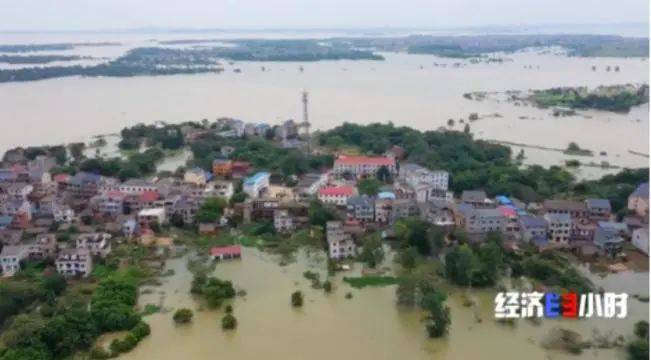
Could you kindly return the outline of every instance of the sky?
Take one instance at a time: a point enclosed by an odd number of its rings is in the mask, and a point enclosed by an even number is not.
[[[258,29],[281,28],[287,29],[316,28],[409,28],[474,27],[498,25],[511,26],[558,24],[604,24],[639,23],[648,24],[649,14],[649,0],[393,0],[0,0],[0,30],[94,30],[148,28],[203,28],[236,29],[249,28]]]

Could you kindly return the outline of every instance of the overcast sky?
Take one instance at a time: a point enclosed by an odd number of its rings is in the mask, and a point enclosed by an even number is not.
[[[0,30],[61,30],[120,29],[150,27],[181,28],[308,28],[393,27],[442,27],[502,25],[578,24],[625,23],[648,23],[649,9],[649,0],[379,0],[0,0]]]

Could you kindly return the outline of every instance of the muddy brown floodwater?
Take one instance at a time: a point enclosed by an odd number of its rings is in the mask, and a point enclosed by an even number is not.
[[[579,331],[584,337],[590,338],[594,327],[604,332],[610,329],[619,334],[630,334],[634,323],[649,316],[648,305],[632,299],[629,303],[629,318],[622,320],[544,320],[539,326],[524,320],[513,326],[501,325],[492,320],[494,290],[480,290],[473,293],[479,298],[482,323],[477,323],[471,310],[462,305],[462,289],[451,288],[448,301],[452,314],[452,326],[446,339],[427,339],[421,319],[423,314],[414,310],[401,308],[396,305],[395,286],[355,289],[342,282],[342,277],[358,274],[359,266],[348,273],[335,276],[333,293],[329,294],[313,289],[302,274],[306,270],[318,271],[325,278],[324,254],[317,256],[298,255],[296,263],[280,267],[277,257],[246,247],[241,260],[218,263],[215,276],[233,281],[237,288],[246,289],[247,295],[233,300],[234,313],[238,320],[238,329],[229,333],[221,329],[222,310],[201,310],[201,305],[188,293],[192,275],[186,268],[187,258],[170,259],[166,267],[175,271],[173,276],[163,278],[163,285],[152,288],[155,292],[141,295],[140,305],[161,303],[168,311],[144,317],[152,328],[151,336],[142,341],[133,351],[120,357],[126,359],[251,359],[263,357],[267,359],[374,359],[468,359],[472,358],[537,359],[601,359],[626,358],[623,350],[589,350],[578,356],[542,349],[539,344],[550,329],[559,326]],[[648,294],[648,273],[629,272],[592,279],[607,290]],[[172,320],[172,310],[186,306],[196,311],[191,325],[177,327]],[[290,293],[301,289],[305,295],[305,305],[301,310],[290,307]],[[345,299],[346,292],[354,294],[352,299]]]

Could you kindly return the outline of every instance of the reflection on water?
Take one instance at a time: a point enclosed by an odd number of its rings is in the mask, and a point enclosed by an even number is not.
[[[152,327],[152,335],[140,343],[137,348],[122,357],[129,359],[215,359],[249,359],[260,357],[271,359],[331,359],[335,358],[380,359],[461,359],[478,358],[577,359],[622,357],[623,352],[616,350],[586,351],[579,357],[557,352],[544,350],[537,345],[554,325],[576,330],[589,338],[593,327],[612,329],[617,333],[630,334],[635,320],[648,318],[648,306],[632,300],[629,306],[629,318],[625,320],[578,320],[545,320],[539,326],[527,321],[520,322],[514,327],[496,324],[492,319],[494,290],[477,290],[483,323],[475,322],[472,311],[462,305],[462,289],[445,289],[451,293],[448,303],[452,311],[452,325],[447,339],[427,340],[419,312],[395,306],[395,286],[354,290],[341,281],[341,273],[334,281],[335,288],[331,295],[312,288],[302,274],[306,269],[323,272],[325,264],[301,254],[295,263],[281,268],[274,257],[251,248],[244,248],[243,260],[219,263],[214,273],[220,278],[232,280],[237,287],[245,289],[248,295],[233,300],[234,313],[238,320],[238,330],[224,333],[219,324],[223,311],[199,310],[199,305],[189,294],[191,275],[186,269],[186,258],[169,260],[167,266],[175,271],[174,275],[163,279],[163,285],[140,297],[140,305],[160,302],[170,310],[181,307],[188,307],[196,311],[193,323],[187,326],[175,326],[171,312],[155,314],[145,318]],[[648,292],[648,273],[625,273],[606,277],[597,284],[615,291]],[[304,292],[306,301],[302,309],[296,310],[289,305],[290,294],[298,288]],[[353,292],[353,299],[345,299],[345,293]]]

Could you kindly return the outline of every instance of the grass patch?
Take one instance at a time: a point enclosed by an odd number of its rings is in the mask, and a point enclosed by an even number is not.
[[[358,289],[363,287],[372,286],[376,287],[381,286],[388,286],[397,284],[399,279],[397,277],[389,276],[363,276],[361,277],[344,277],[343,281],[347,283],[351,286]]]

